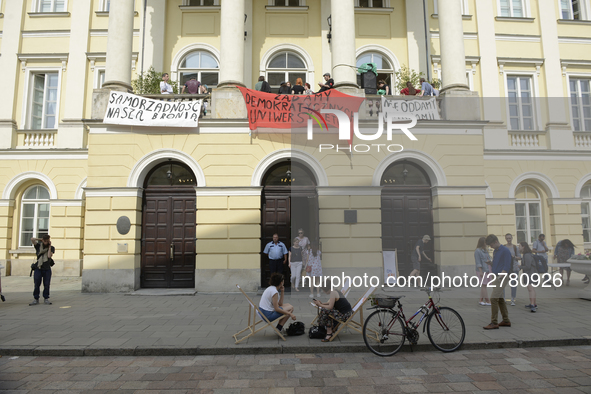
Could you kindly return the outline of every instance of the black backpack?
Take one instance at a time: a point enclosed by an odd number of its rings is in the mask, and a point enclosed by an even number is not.
[[[323,339],[326,337],[327,333],[326,328],[323,326],[311,326],[309,330],[309,338],[314,339]]]
[[[536,264],[537,272],[540,274],[548,273],[548,267],[546,259],[543,256],[535,254],[537,255],[533,255],[534,260]]]
[[[302,322],[295,321],[297,322],[292,323],[286,330],[287,335],[290,336],[295,336],[304,335],[305,333],[305,324]]]

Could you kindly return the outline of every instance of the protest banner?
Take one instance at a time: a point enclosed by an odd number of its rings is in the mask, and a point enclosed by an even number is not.
[[[382,95],[382,110],[385,112],[398,114],[401,116],[413,116],[420,120],[441,120],[436,98],[424,99],[403,100],[401,99],[387,98]]]
[[[171,127],[197,127],[202,105],[202,100],[188,101],[165,101],[155,100],[123,92],[111,91],[109,95],[108,107],[102,123],[110,124],[125,125]]]

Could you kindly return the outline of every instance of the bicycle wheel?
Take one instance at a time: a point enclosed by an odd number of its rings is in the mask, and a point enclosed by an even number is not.
[[[366,346],[375,354],[379,356],[391,356],[400,350],[405,340],[405,334],[404,325],[400,317],[397,318],[395,312],[389,309],[379,309],[368,316],[363,327],[363,336]]]
[[[463,320],[458,312],[448,307],[439,307],[439,313],[435,312],[430,315],[427,324],[427,331],[429,339],[434,346],[441,351],[446,352],[451,352],[457,350],[463,343],[465,336],[465,326]]]

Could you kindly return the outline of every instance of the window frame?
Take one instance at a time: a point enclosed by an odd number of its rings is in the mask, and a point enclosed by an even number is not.
[[[561,0],[557,0],[558,4],[559,20],[585,21],[589,19],[591,8],[590,0],[578,0],[579,6],[579,19],[574,19],[572,3],[573,0],[569,0],[569,18],[563,18],[563,13],[562,2]]]
[[[51,209],[51,205],[50,201],[51,195],[49,189],[45,185],[39,184],[35,184],[26,188],[21,196],[21,200],[19,216],[19,238],[18,242],[19,248],[24,247],[34,247],[31,245],[30,238],[24,245],[22,242],[23,230],[24,208],[24,204],[30,204],[34,205],[33,228],[33,233],[32,237],[38,238],[39,234],[38,221],[39,206],[42,204],[47,204],[49,207],[49,213],[47,219],[48,223],[47,228],[48,234],[50,229]],[[26,201],[24,197],[27,191],[35,187],[41,187],[45,189],[50,198],[46,199],[27,199]]]
[[[569,100],[569,106],[568,104],[570,114],[571,126],[571,130],[575,132],[591,132],[591,130],[585,130],[584,120],[585,118],[581,116],[583,129],[581,130],[575,130],[575,128],[571,101],[570,103],[572,93],[570,85],[571,79],[581,80],[585,79],[589,81],[590,92],[591,90],[591,73],[566,73],[567,92],[567,96]],[[580,113],[582,114],[581,108],[582,104],[581,102],[579,109]],[[580,96],[578,96],[580,103]]]
[[[42,0],[33,0],[32,5],[32,11],[30,12],[37,13],[67,13],[68,11],[68,0],[63,0],[64,2],[64,10],[62,11],[55,11],[55,2],[57,0],[49,0],[51,1],[53,6],[52,7],[54,10],[50,11],[41,11]]]
[[[580,193],[581,197],[581,207],[586,204],[587,208],[587,214],[584,216],[581,208],[581,215],[583,235],[583,239],[585,244],[591,244],[591,183],[586,183],[582,188]],[[589,221],[589,228],[584,227],[584,223],[583,218],[587,217]],[[585,189],[588,189],[588,196],[583,196]],[[587,241],[585,241],[585,235],[586,231],[588,233],[587,237]]]
[[[99,12],[109,12],[109,9],[107,9],[107,5],[110,0],[100,0],[99,5]]]
[[[268,0],[267,8],[268,7],[277,7],[284,8],[295,7],[293,6],[289,6],[289,0]],[[297,0],[299,1],[299,5],[296,7],[305,7],[306,5],[306,0]],[[284,1],[286,5],[281,5],[277,6],[275,3],[277,2],[275,1]],[[219,0],[215,0],[218,2],[219,4]]]
[[[196,6],[194,5],[190,5],[190,0],[183,0],[182,5],[180,6],[187,7],[208,7],[204,5],[203,6],[203,2],[206,0],[199,0],[201,4]],[[213,6],[220,6],[220,0],[213,0],[214,2]]]
[[[305,58],[298,53],[294,51],[288,50],[279,50],[269,57],[265,65],[265,77],[266,81],[270,81],[269,72],[274,73],[284,73],[284,81],[289,81],[289,77],[288,78],[289,73],[297,72],[302,73],[306,75],[306,79],[304,82],[304,87],[306,82],[310,84],[313,91],[314,89],[314,83],[310,80],[310,76],[308,63]],[[274,59],[281,55],[287,56],[291,54],[295,56],[303,63],[305,67],[300,69],[287,67],[288,63],[287,57],[286,60],[286,68],[270,68],[269,65]],[[273,85],[269,82],[271,89],[277,90],[281,86]],[[292,88],[295,84],[295,81],[290,81],[292,84]]]
[[[186,73],[197,72],[197,80],[202,83],[202,79],[201,74],[203,72],[211,72],[209,73],[217,72],[218,78],[218,83],[215,85],[206,84],[208,87],[208,91],[218,86],[220,82],[220,71],[221,69],[219,57],[214,53],[205,49],[200,48],[196,48],[196,49],[189,51],[180,58],[176,72],[176,80],[179,85],[179,89],[182,89],[182,74]],[[201,52],[205,53],[209,55],[217,62],[218,68],[183,68],[181,66],[183,62],[187,57],[196,52]]]
[[[515,194],[519,193],[520,189],[525,188],[533,189],[537,193],[537,198],[531,198],[527,197],[523,199],[516,198],[515,203],[515,220],[516,230],[515,235],[518,242],[520,242],[518,239],[518,232],[523,230],[519,230],[517,226],[517,204],[524,204],[525,208],[526,230],[525,228],[526,236],[526,241],[530,246],[538,237],[532,237],[530,222],[530,204],[538,204],[539,215],[540,225],[540,233],[544,233],[543,221],[542,200],[540,193],[535,187],[529,184],[525,184],[517,188]]]
[[[359,58],[363,56],[370,55],[374,55],[376,54],[382,56],[390,65],[392,69],[377,69],[378,74],[390,74],[390,82],[391,83],[387,84],[390,90],[390,95],[398,95],[401,93],[393,91],[396,84],[396,71],[395,65],[391,58],[387,55],[377,50],[369,49],[356,55],[356,65]]]
[[[105,76],[106,74],[106,67],[104,66],[95,66],[94,73],[94,79],[93,88],[96,89],[100,89],[102,88],[102,84],[100,80],[101,79],[101,75]],[[104,84],[104,79],[103,82]]]
[[[470,15],[469,6],[469,1],[467,0],[461,0],[461,4],[462,16],[468,16]],[[438,15],[438,0],[433,0],[434,14],[434,15]]]
[[[373,7],[373,0],[368,0],[369,4],[372,4],[367,7],[362,7],[360,6],[360,2],[359,0],[355,0],[354,6],[355,8],[370,9],[380,9],[391,8],[390,0],[382,0],[382,7]]]
[[[538,94],[539,90],[538,81],[538,72],[503,70],[504,80],[504,84],[506,103],[506,109],[507,129],[510,131],[522,131],[526,132],[531,131],[539,131],[540,125],[542,124],[541,113],[538,107]],[[516,129],[511,129],[510,114],[510,109],[508,91],[508,77],[528,77],[530,78],[532,93],[531,97],[532,103],[532,109],[533,113],[532,118],[534,123],[532,130]]]
[[[531,18],[531,13],[530,0],[520,0],[522,5],[523,12],[523,16],[515,16],[513,10],[513,5],[512,0],[507,0],[509,3],[509,15],[502,15],[501,2],[503,0],[497,0],[497,17],[506,18]]]
[[[57,130],[60,118],[60,106],[62,85],[62,74],[63,70],[62,67],[26,67],[25,72],[25,94],[23,98],[23,109],[21,119],[21,124],[24,125],[24,129],[29,130]],[[50,73],[58,73],[58,75],[56,105],[56,121],[55,128],[49,129],[45,128],[37,129],[32,129],[32,104],[34,84],[33,79],[36,74],[47,74]]]

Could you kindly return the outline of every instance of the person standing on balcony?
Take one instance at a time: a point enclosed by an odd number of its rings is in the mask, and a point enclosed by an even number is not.
[[[264,76],[260,76],[257,83],[255,85],[255,90],[264,92],[271,93],[271,88],[268,82],[266,81]]]
[[[380,95],[389,95],[390,93],[389,87],[384,80],[380,80],[378,83],[377,88],[377,94]]]
[[[160,82],[160,86],[161,94],[173,94],[173,90],[172,86],[168,83],[169,78],[169,74],[168,73],[164,73],[163,75],[162,73],[162,81]]]
[[[421,92],[421,90],[420,89],[416,90],[411,81],[407,81],[406,86],[406,88],[402,89],[400,92],[401,95],[410,95],[414,96]]]
[[[334,86],[334,81],[331,77],[330,73],[326,73],[323,75],[325,82],[325,84],[321,83],[317,84],[320,86],[319,94],[320,93],[333,88]]]
[[[433,88],[434,87],[423,78],[420,78],[421,87],[421,91],[416,95],[419,96],[436,96],[440,95],[438,90]]]
[[[192,76],[190,80],[185,83],[182,89],[181,94],[184,94],[185,90],[186,88],[188,92],[190,94],[195,94],[199,91],[200,83],[201,82],[197,81],[195,76]]]

